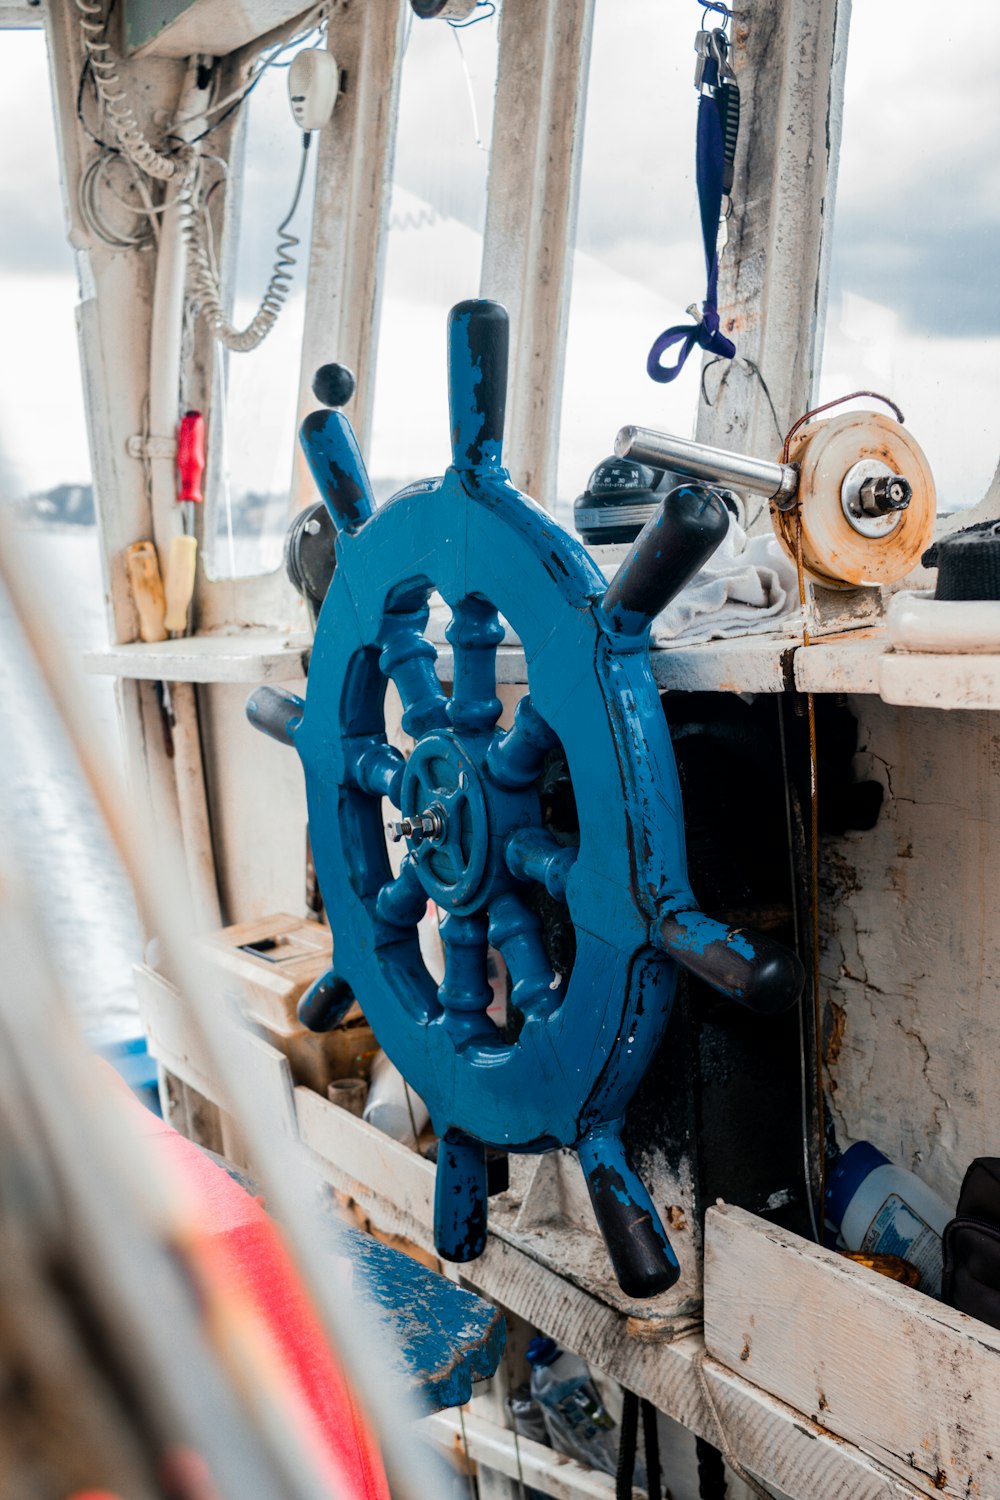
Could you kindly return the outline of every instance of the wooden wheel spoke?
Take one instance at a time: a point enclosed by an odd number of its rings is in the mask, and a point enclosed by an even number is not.
[[[492,778],[499,785],[514,789],[530,785],[541,773],[547,753],[559,742],[555,733],[535,709],[528,695],[518,702],[512,727],[493,742],[487,756],[487,767]]]
[[[511,1004],[523,1014],[544,1018],[556,1008],[563,998],[564,986],[555,982],[557,978],[545,951],[539,919],[515,893],[508,892],[494,899],[490,907],[489,940],[501,952],[512,980]]]
[[[414,929],[425,913],[427,905],[427,895],[420,880],[415,859],[408,855],[402,863],[398,877],[383,884],[376,900],[376,914],[379,921],[388,927],[403,931]]]
[[[428,619],[428,608],[425,604],[419,609],[387,612],[382,623],[379,664],[383,673],[393,680],[403,705],[402,725],[405,732],[418,739],[432,729],[444,727],[447,722],[446,706],[447,700],[438,680],[435,668],[437,652],[433,644],[422,634]]]
[[[456,605],[445,634],[454,652],[453,692],[448,704],[448,717],[455,730],[472,732],[493,730],[503,707],[496,695],[496,651],[505,634],[495,607],[480,596],[469,595]]]
[[[508,868],[518,880],[541,882],[554,900],[565,901],[568,877],[578,858],[578,847],[559,844],[550,832],[542,828],[528,828],[516,831],[507,842],[505,856]]]
[[[355,747],[350,744],[346,745],[348,773],[351,782],[361,790],[375,797],[387,797],[395,806],[400,807],[400,793],[405,761],[399,750],[383,741],[365,739]]]
[[[487,975],[488,940],[487,919],[482,915],[468,916],[450,915],[441,922],[440,933],[445,953],[445,975],[438,991],[438,999],[445,1012],[445,1019],[457,1042],[475,1039],[496,1039],[496,1029],[486,1012],[494,997]]]

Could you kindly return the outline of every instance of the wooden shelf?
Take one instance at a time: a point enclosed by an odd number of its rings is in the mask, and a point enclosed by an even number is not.
[[[666,691],[780,692],[793,687],[792,662],[800,638],[776,634],[707,642],[695,645],[652,649],[651,654],[652,671],[658,687]],[[497,652],[497,681],[505,685],[526,685],[529,679],[521,646],[502,646]],[[453,670],[453,657],[450,647],[438,646],[438,673],[443,681],[450,682]]]
[[[879,670],[879,693],[885,702],[896,705],[933,707],[942,709],[989,710],[1000,709],[1000,655],[956,655],[892,652],[883,656]]]
[[[654,648],[650,653],[654,678],[660,690],[678,692],[778,693],[784,691],[874,695],[894,705],[958,709],[1000,709],[1000,655],[938,655],[894,652],[884,631],[860,631],[822,639],[805,648],[798,637],[785,634],[751,636],[684,646]],[[238,633],[212,633],[153,644],[135,643],[84,654],[86,671],[133,679],[202,683],[261,683],[302,681],[306,674],[311,642],[309,636],[250,630]],[[521,647],[502,645],[497,654],[497,682],[506,685],[527,685],[528,675]],[[450,646],[438,646],[438,675],[450,683],[454,659]]]
[[[820,694],[875,695],[894,705],[960,710],[1000,709],[1000,655],[939,655],[895,652],[882,629],[823,638],[805,648],[796,635],[755,636],[651,650],[653,676],[661,691],[710,691],[740,693],[775,693],[790,690]],[[525,686],[528,676],[520,647],[500,647],[497,658],[498,682]],[[438,671],[443,681],[450,681],[453,668],[450,648],[439,648]]]
[[[305,678],[311,641],[308,635],[256,630],[232,633],[217,632],[179,638],[156,643],[131,643],[84,654],[84,669],[91,673],[116,676],[120,678],[175,682],[256,684],[301,680]]]

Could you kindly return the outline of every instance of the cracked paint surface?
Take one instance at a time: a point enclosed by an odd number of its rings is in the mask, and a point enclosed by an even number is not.
[[[840,1141],[869,1138],[899,1164],[916,1171],[950,1203],[972,1158],[996,1152],[997,1059],[1000,1051],[1000,923],[996,920],[994,888],[1000,864],[1000,725],[995,714],[894,708],[868,697],[850,702],[860,726],[858,773],[879,779],[887,790],[883,810],[875,829],[824,840],[821,899],[822,951],[821,971],[827,1063],[827,1097]]]

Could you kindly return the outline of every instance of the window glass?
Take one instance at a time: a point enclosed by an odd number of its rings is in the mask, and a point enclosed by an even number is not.
[[[259,346],[250,352],[230,352],[218,345],[217,378],[209,450],[206,571],[214,579],[264,574],[279,566],[289,515],[289,489],[294,457],[298,388],[317,150],[315,139],[310,149],[298,204],[287,231],[299,241],[288,245],[286,254],[294,259],[289,293],[276,323]],[[234,304],[231,320],[241,330],[254,318],[278,260],[278,228],[291,208],[302,163],[302,134],[293,121],[288,103],[286,55],[264,72],[243,107],[245,137],[233,156],[237,169],[242,156],[243,182],[234,247],[226,247],[232,264]]]
[[[457,30],[441,21],[410,20],[401,80],[398,132],[379,339],[372,435],[367,461],[378,501],[386,498],[408,481],[442,472],[450,455],[447,403],[446,328],[448,310],[458,301],[478,295],[497,59],[498,14]]]
[[[940,509],[949,511],[976,503],[984,493],[997,461],[1000,399],[1000,279],[997,275],[997,246],[1000,235],[1000,101],[995,62],[1000,44],[1000,7],[979,7],[973,25],[965,11],[929,0],[882,0],[853,7],[848,51],[843,134],[831,255],[830,293],[820,387],[821,401],[863,386],[891,395],[900,405],[934,472]]]
[[[576,252],[574,258],[563,399],[557,507],[563,520],[598,462],[612,452],[615,434],[626,423],[643,424],[690,436],[697,408],[700,355],[697,350],[675,383],[660,386],[648,378],[645,361],[654,339],[667,326],[686,323],[686,307],[704,298],[705,274],[697,212],[695,173],[696,110],[694,34],[703,23],[699,6],[651,0],[597,0],[585,128]]]
[[[107,646],[101,555],[95,519],[75,316],[80,294],[64,218],[43,30],[4,30],[0,47],[0,291],[7,357],[0,361],[0,525],[17,527],[20,542],[45,589],[47,605],[62,648],[76,667],[83,652]],[[10,601],[0,589],[0,693],[9,715],[0,762],[4,879],[11,860],[48,917],[49,953],[82,1025],[92,1034],[138,1033],[140,1028],[131,970],[143,951],[134,901],[35,665],[22,639]],[[87,676],[86,694],[111,772],[122,773],[112,678]]]

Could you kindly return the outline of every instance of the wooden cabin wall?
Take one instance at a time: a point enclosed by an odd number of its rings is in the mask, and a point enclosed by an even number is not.
[[[1000,854],[1000,717],[992,713],[892,707],[871,696],[848,700],[859,726],[858,777],[878,779],[886,791],[875,828],[825,840],[822,852],[822,970],[828,1098],[840,1143],[869,1138],[893,1160],[917,1173],[954,1204],[964,1172],[974,1156],[999,1152],[997,1058],[1000,1054],[1000,928],[994,907]]]
[[[306,801],[301,766],[296,755],[253,729],[245,716],[246,684],[216,684],[199,688],[199,707],[203,736],[206,779],[212,808],[212,830],[223,924],[249,921],[279,912],[304,913],[306,908]],[[290,691],[304,692],[304,681],[288,683]]]

